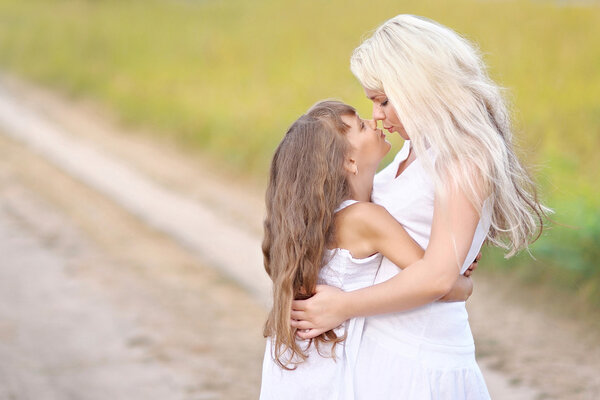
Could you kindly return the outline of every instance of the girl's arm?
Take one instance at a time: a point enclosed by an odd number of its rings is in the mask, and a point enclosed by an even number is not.
[[[339,247],[351,249],[354,257],[363,258],[377,252],[381,253],[401,269],[405,268],[423,258],[425,252],[411,237],[397,220],[383,207],[372,203],[364,202],[348,207],[338,218],[338,230],[337,235],[340,240]],[[440,298],[441,301],[464,301],[472,294],[473,286],[472,280],[465,276],[460,275],[450,291]]]
[[[430,242],[422,259],[415,262],[391,279],[376,285],[355,291],[345,292],[326,286],[318,286],[316,294],[308,300],[292,302],[292,326],[300,329],[299,336],[303,338],[310,338],[336,327],[349,318],[401,311],[417,307],[437,300],[450,291],[459,276],[459,272],[469,250],[479,218],[478,212],[463,192],[457,189],[449,188],[443,201],[436,195]],[[384,240],[380,244],[382,250],[390,245]]]

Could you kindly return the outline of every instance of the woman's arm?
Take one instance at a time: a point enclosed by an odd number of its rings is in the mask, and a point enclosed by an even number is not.
[[[425,252],[412,238],[403,227],[384,207],[371,203],[357,203],[338,216],[338,227],[339,247],[351,249],[354,257],[363,258],[377,252],[382,254],[401,269],[405,268],[423,258]],[[450,291],[443,296],[439,301],[464,301],[472,294],[473,286],[472,280],[467,277],[460,275]]]
[[[401,311],[417,307],[439,299],[451,290],[459,275],[460,268],[469,250],[479,218],[478,212],[463,192],[457,189],[449,189],[444,200],[436,197],[430,242],[422,259],[413,263],[402,272],[386,282],[352,292],[344,292],[329,287],[319,286],[316,293],[312,298],[302,301],[294,301],[292,305],[292,326],[306,331],[298,333],[302,338],[309,338],[336,327],[349,318]]]

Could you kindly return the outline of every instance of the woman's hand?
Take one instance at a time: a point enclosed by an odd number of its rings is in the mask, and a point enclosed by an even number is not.
[[[292,302],[291,320],[289,325],[298,329],[297,334],[301,339],[308,339],[316,337],[321,334],[337,327],[350,318],[344,305],[344,297],[345,293],[341,289],[325,285],[317,285],[316,292],[311,298],[304,300],[296,300]]]

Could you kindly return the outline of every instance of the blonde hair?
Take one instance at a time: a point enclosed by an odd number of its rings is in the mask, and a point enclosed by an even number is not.
[[[290,314],[293,299],[308,298],[315,292],[319,272],[324,262],[325,248],[333,240],[335,209],[350,196],[350,189],[343,166],[350,147],[345,134],[350,127],[342,121],[342,115],[353,115],[357,112],[352,107],[337,101],[324,101],[318,103],[296,121],[289,129],[276,150],[272,160],[266,196],[266,214],[262,247],[265,268],[273,283],[273,305],[264,328],[264,335],[273,337],[273,359],[283,368],[290,369],[289,364],[294,365],[307,359],[306,349],[302,349],[296,341],[296,330],[290,327]],[[339,337],[331,330],[314,339],[309,344],[314,343],[319,351],[319,343],[333,342],[331,356],[335,357],[335,345],[344,339]]]
[[[450,29],[428,19],[411,15],[398,15],[383,24],[352,53],[351,70],[365,88],[385,93],[403,125],[417,157],[421,158],[434,177],[437,192],[443,194],[450,180],[465,192],[480,213],[487,193],[492,207],[491,226],[488,236],[490,242],[507,250],[506,258],[525,248],[541,234],[545,214],[551,211],[538,201],[534,183],[516,156],[513,146],[510,120],[506,104],[500,89],[488,76],[485,65],[477,51],[468,41]],[[431,147],[436,157],[434,166],[426,150]],[[481,196],[481,183],[486,194]]]

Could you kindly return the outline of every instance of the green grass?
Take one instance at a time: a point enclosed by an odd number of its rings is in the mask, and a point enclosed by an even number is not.
[[[523,255],[501,265],[521,271],[524,278],[558,283],[595,302],[600,292],[600,277],[596,269],[600,239],[600,190],[596,187],[599,173],[597,154],[600,148],[600,6],[558,5],[552,2],[500,1],[360,1],[190,0],[104,0],[0,0],[0,68],[77,97],[91,98],[117,113],[124,123],[152,128],[153,132],[174,138],[185,148],[195,149],[226,168],[251,177],[264,177],[273,150],[291,122],[317,100],[328,97],[340,98],[358,107],[363,115],[370,115],[370,106],[349,70],[349,56],[362,37],[386,19],[401,12],[428,16],[457,30],[478,43],[496,81],[510,90],[516,124],[516,134],[524,157],[534,165],[545,199],[557,212],[555,219],[574,228],[555,225],[532,249],[538,261]]]

